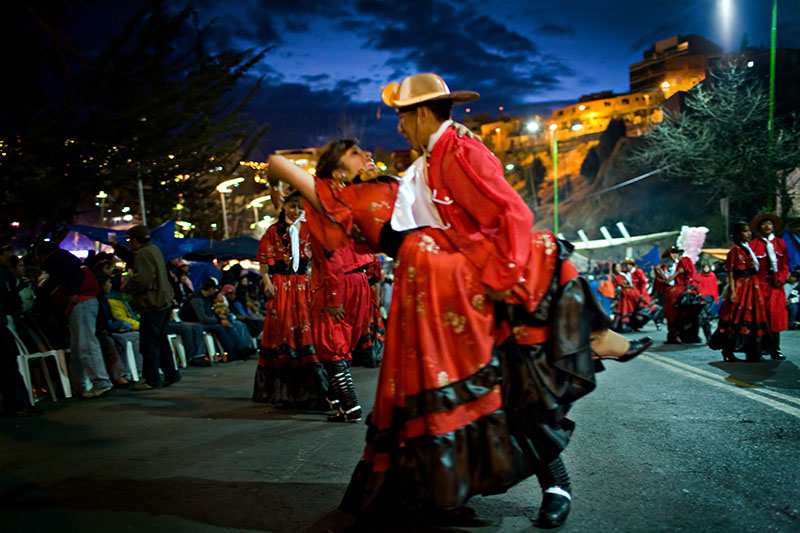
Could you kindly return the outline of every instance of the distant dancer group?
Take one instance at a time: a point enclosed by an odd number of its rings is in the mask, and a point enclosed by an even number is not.
[[[431,521],[469,520],[472,514],[464,505],[473,495],[500,493],[535,473],[544,491],[537,524],[554,528],[566,520],[572,498],[569,477],[560,456],[575,426],[566,415],[574,402],[596,388],[595,372],[602,369],[601,359],[627,361],[639,354],[651,341],[629,341],[609,330],[611,322],[569,260],[570,246],[548,232],[532,232],[532,213],[506,181],[499,161],[468,129],[450,120],[451,105],[477,99],[472,91],[451,92],[440,76],[420,73],[385,87],[382,100],[398,113],[398,130],[420,156],[401,177],[378,176],[372,157],[353,140],[332,140],[321,153],[314,176],[277,154],[269,158],[269,182],[283,181],[304,197],[307,228],[285,238],[294,215],[288,215],[263,243],[259,258],[267,267],[276,314],[286,313],[271,265],[297,263],[301,238],[307,238],[311,252],[311,312],[294,327],[295,338],[281,343],[306,354],[305,362],[323,367],[340,407],[334,419],[351,420],[351,413],[360,412],[347,363],[357,337],[352,330],[366,321],[352,305],[366,299],[362,267],[373,253],[384,253],[396,261],[384,352],[374,406],[368,420],[367,445],[340,507],[366,521],[390,511]],[[274,371],[268,378],[268,360],[283,348],[262,343],[264,381],[272,391],[277,387]]]

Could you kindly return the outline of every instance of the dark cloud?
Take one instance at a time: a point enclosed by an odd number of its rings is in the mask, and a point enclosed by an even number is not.
[[[673,35],[680,34],[682,26],[680,20],[665,21],[643,34],[631,44],[630,49],[633,51],[643,51],[652,47],[655,42]]]
[[[318,83],[323,81],[327,81],[331,77],[327,74],[319,74],[315,75],[306,75],[301,77],[310,83]]]
[[[460,7],[445,1],[423,0],[399,3],[385,0],[362,0],[357,3],[358,12],[371,19],[355,30],[365,38],[367,48],[390,52],[392,56],[386,64],[394,69],[393,77],[398,78],[415,72],[430,71],[440,74],[453,89],[470,89],[485,93],[489,97],[473,107],[504,105],[523,102],[544,91],[560,87],[562,78],[574,75],[572,69],[561,60],[540,54],[537,45],[527,37],[506,27],[488,16],[476,14],[473,9]],[[503,96],[491,96],[498,93],[498,88],[502,88]]]
[[[573,28],[560,25],[552,23],[546,23],[541,25],[536,28],[535,33],[557,36],[561,36],[572,35],[576,34],[576,30]]]
[[[287,83],[263,86],[255,99],[248,104],[248,111],[256,124],[270,124],[269,131],[261,141],[253,157],[265,157],[276,149],[295,149],[322,145],[330,139],[343,136],[353,136],[361,139],[363,145],[371,149],[379,146],[391,149],[406,148],[405,142],[396,130],[397,122],[393,113],[386,113],[386,107],[377,119],[379,103],[355,103],[350,96],[351,88],[364,80],[356,80],[351,82],[339,82],[333,90],[313,90],[305,84]]]

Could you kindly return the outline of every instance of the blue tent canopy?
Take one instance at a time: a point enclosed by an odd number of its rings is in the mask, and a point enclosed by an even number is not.
[[[786,244],[787,248],[789,264],[791,269],[793,269],[800,264],[800,238],[795,234],[787,230],[784,230],[782,237]]]
[[[258,249],[259,241],[251,237],[241,236],[221,241],[215,241],[211,242],[205,247],[193,250],[191,254],[187,254],[186,259],[193,260],[202,260],[210,257],[214,257],[222,259],[249,259],[254,260]]]
[[[175,237],[175,220],[170,220],[151,230],[151,242],[160,249],[166,261],[185,256],[198,249],[208,247],[211,241],[207,239],[184,238],[180,239]],[[93,241],[97,241],[107,245],[111,244],[110,237],[114,235],[121,244],[126,244],[128,239],[125,230],[117,230],[99,227],[71,224],[62,224],[67,228],[88,237]]]
[[[660,264],[660,257],[659,250],[658,246],[654,246],[648,253],[636,259],[635,261],[638,267],[644,271],[649,272],[652,267],[656,265]]]

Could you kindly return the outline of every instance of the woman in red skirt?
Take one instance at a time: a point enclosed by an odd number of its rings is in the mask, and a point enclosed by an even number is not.
[[[261,271],[267,303],[259,356],[255,377],[253,401],[283,406],[312,407],[326,406],[327,376],[315,353],[311,332],[309,287],[310,281],[309,234],[301,203],[303,199],[297,192],[286,198],[277,222],[269,227],[261,239],[256,257],[261,265]]]
[[[740,222],[734,226],[733,236],[734,244],[727,256],[725,265],[728,272],[728,283],[723,304],[720,311],[717,329],[709,341],[709,345],[712,349],[721,350],[725,361],[740,361],[734,356],[735,352],[745,353],[748,361],[760,361],[762,351],[771,349],[773,344],[760,284],[756,274],[759,268],[758,260],[748,244],[753,236],[748,223]]]

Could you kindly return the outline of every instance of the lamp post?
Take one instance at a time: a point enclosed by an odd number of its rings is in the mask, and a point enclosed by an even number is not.
[[[105,192],[101,190],[95,197],[99,200],[100,208],[100,221],[101,225],[105,225],[105,199],[109,196]]]
[[[554,220],[554,231],[555,235],[558,235],[558,153],[556,133],[557,127],[556,123],[549,126],[552,145],[552,152],[554,175],[554,210],[553,214]]]
[[[769,96],[769,107],[768,130],[770,150],[772,149],[774,120],[774,107],[775,85],[776,55],[777,14],[777,0],[773,0],[771,23],[770,58]]]
[[[241,177],[237,177],[223,182],[217,185],[216,189],[220,194],[222,211],[223,225],[223,232],[224,236],[223,238],[227,240],[229,237],[229,231],[227,219],[227,215],[225,194],[231,192],[231,187],[237,186],[245,179]]]

